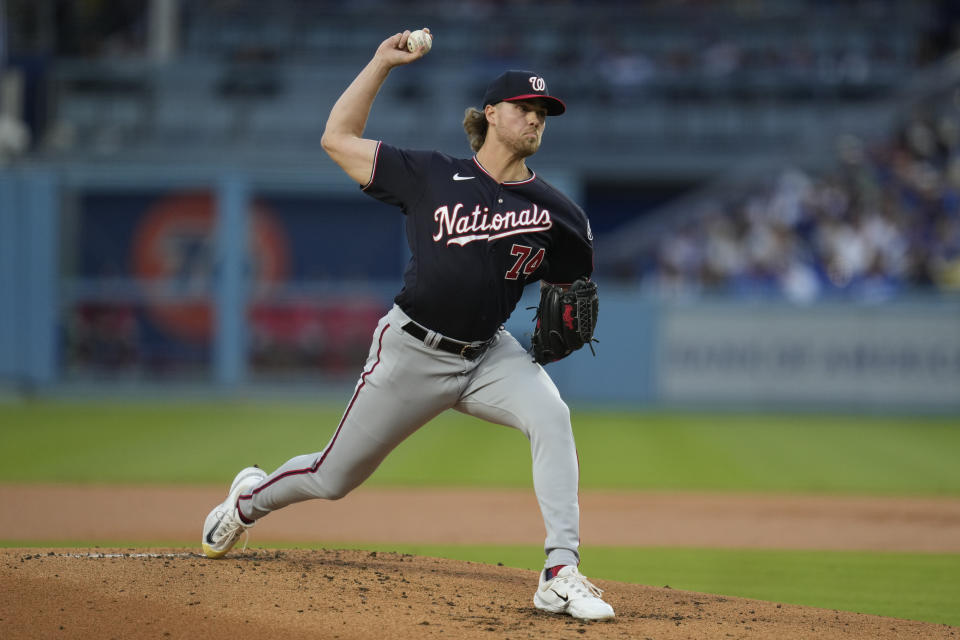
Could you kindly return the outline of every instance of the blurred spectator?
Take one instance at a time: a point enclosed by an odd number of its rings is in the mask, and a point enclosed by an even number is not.
[[[30,132],[22,117],[23,74],[15,69],[6,70],[0,65],[0,166],[4,165],[21,155],[28,149],[30,142]]]
[[[780,296],[802,303],[821,297],[842,297],[873,301],[885,300],[906,292],[934,288],[944,291],[960,291],[960,122],[956,108],[939,110],[937,103],[915,110],[889,141],[865,150],[862,142],[849,136],[840,139],[838,167],[831,173],[816,176],[796,169],[786,170],[770,183],[743,195],[725,194],[730,202],[710,201],[696,221],[677,226],[659,241],[655,264],[642,275],[646,287],[667,295],[716,292],[746,296]],[[618,267],[617,272],[628,273],[631,269]]]

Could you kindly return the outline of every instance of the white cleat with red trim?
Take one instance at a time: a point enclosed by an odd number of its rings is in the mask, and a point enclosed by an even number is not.
[[[205,555],[210,558],[219,558],[226,554],[234,545],[240,536],[253,525],[243,523],[237,512],[237,503],[239,496],[249,492],[267,477],[266,473],[257,466],[242,469],[234,479],[224,502],[216,506],[206,517],[202,536],[202,547]]]
[[[576,566],[569,565],[562,568],[552,580],[545,580],[545,571],[541,571],[538,588],[534,596],[535,608],[553,613],[565,613],[579,619],[588,620],[603,620],[613,618],[615,614],[613,608],[601,598],[602,591],[581,574]]]

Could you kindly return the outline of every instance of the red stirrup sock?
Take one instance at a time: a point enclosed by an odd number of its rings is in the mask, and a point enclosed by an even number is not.
[[[545,574],[545,580],[549,581],[554,578],[559,571],[567,565],[557,565],[546,569]]]

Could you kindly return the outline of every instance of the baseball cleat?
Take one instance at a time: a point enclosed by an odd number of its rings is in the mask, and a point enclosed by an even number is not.
[[[234,479],[224,502],[216,506],[207,516],[204,525],[202,541],[202,547],[205,555],[210,558],[219,558],[226,554],[234,545],[240,536],[248,529],[254,525],[246,525],[241,521],[237,512],[237,503],[239,496],[251,490],[268,476],[262,469],[254,466],[241,470]]]
[[[541,571],[538,588],[533,598],[536,608],[553,613],[565,613],[579,619],[588,620],[603,620],[613,618],[615,614],[613,608],[600,597],[602,591],[581,574],[576,566],[569,565],[562,568],[552,580],[545,580],[545,572]]]

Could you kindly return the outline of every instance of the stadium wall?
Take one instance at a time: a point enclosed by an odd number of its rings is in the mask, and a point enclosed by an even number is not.
[[[825,302],[802,306],[768,301],[700,300],[681,303],[649,300],[630,292],[607,289],[603,293],[597,359],[583,354],[552,366],[552,374],[567,397],[609,403],[646,403],[664,406],[890,411],[954,410],[960,409],[960,301],[925,298],[882,304]]]
[[[316,370],[291,367],[289,358],[262,372],[253,346],[271,326],[279,336],[302,328],[331,332],[326,342],[349,343],[349,348],[324,352],[321,382],[349,384],[360,370],[373,322],[390,305],[406,255],[399,220],[358,203],[356,195],[315,176],[273,181],[229,171],[206,175],[186,171],[178,178],[144,171],[139,177],[107,171],[78,174],[33,168],[0,172],[0,383],[12,389],[54,392],[79,381],[95,392],[115,393],[119,382],[138,381],[133,388],[170,387],[185,382],[212,390],[238,391],[268,383],[310,380]],[[569,402],[632,406],[717,406],[773,408],[848,408],[858,410],[960,410],[960,299],[922,298],[880,303],[820,303],[798,306],[780,302],[721,299],[664,300],[599,279],[602,295],[596,358],[585,351],[548,368]],[[184,212],[207,203],[208,240],[185,244],[193,261],[145,286],[143,278],[157,273],[126,270],[121,263],[150,248],[130,219],[155,230],[165,211]],[[104,367],[75,366],[73,339],[77,320],[70,310],[87,303],[103,308],[130,307],[123,326],[144,322],[132,335],[137,339]],[[507,326],[523,342],[528,339],[537,292],[530,287]],[[348,271],[329,272],[364,251],[382,257],[359,280]],[[288,227],[287,236],[311,235],[304,249],[293,242],[281,261],[274,250]],[[254,203],[260,196],[277,214],[274,223],[263,222]],[[190,322],[206,317],[205,336],[163,334],[196,331]],[[101,340],[85,348],[117,352],[118,344]],[[85,209],[95,212],[82,232],[74,228]],[[333,266],[308,259],[315,253],[334,254]],[[349,229],[352,224],[365,234],[324,234],[324,229]],[[150,322],[138,319],[152,306],[165,309]],[[170,239],[183,243],[182,230],[156,245],[168,253]],[[139,358],[137,350],[158,352],[160,359]],[[97,267],[83,274],[84,259]],[[250,257],[264,244],[266,253]],[[318,215],[316,198],[325,203]]]

